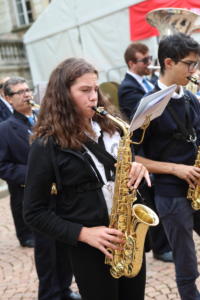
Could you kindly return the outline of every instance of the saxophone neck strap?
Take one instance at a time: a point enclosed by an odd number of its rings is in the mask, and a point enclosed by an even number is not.
[[[178,133],[175,133],[173,137],[176,139],[179,139],[184,140],[189,143],[192,143],[194,146],[196,150],[197,147],[196,142],[197,138],[195,129],[192,126],[191,116],[190,107],[190,96],[185,92],[184,96],[184,100],[185,114],[183,120],[180,120],[180,119],[177,113],[170,103],[169,104],[167,107],[167,109],[175,122],[178,128]]]
[[[91,139],[88,140],[85,144],[85,145],[95,156],[103,165],[105,170],[106,179],[109,181],[113,181],[114,180],[115,168],[116,159],[109,153],[106,151],[103,139],[103,136],[101,132],[101,137],[100,135],[99,139],[98,143],[97,143]]]

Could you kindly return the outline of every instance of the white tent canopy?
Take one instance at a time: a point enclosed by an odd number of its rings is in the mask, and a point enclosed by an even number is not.
[[[54,0],[25,34],[24,41],[26,47],[34,85],[42,81],[48,80],[50,74],[57,64],[68,57],[76,56],[77,57],[84,57],[97,66],[100,71],[100,80],[103,81],[107,80],[106,75],[109,69],[116,68],[124,65],[123,55],[126,48],[130,42],[129,23],[129,12],[128,7],[146,0],[71,0]],[[154,37],[145,41],[150,48],[150,50],[155,52],[155,47],[157,47],[156,38]],[[113,80],[119,81],[119,71],[112,71]]]

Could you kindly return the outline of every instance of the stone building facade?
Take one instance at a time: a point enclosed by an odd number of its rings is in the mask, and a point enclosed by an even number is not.
[[[31,76],[23,42],[23,37],[24,33],[28,30],[31,25],[43,11],[48,5],[52,1],[48,0],[0,0],[0,78],[8,76],[21,76],[26,78],[27,80],[31,80]]]

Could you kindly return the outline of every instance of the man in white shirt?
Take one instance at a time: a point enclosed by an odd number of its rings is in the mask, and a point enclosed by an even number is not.
[[[144,44],[140,43],[131,43],[126,50],[124,56],[125,61],[128,67],[128,71],[126,72],[125,77],[119,87],[119,93],[118,91],[120,109],[130,120],[133,115],[140,101],[143,96],[154,88],[150,81],[145,77],[151,74],[149,67],[152,61],[152,56],[149,55],[149,51],[148,47]]]

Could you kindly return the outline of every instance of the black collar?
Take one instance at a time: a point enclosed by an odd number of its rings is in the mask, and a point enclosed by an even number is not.
[[[28,123],[29,123],[27,116],[26,116],[23,114],[15,110],[14,110],[13,114],[15,118],[16,118],[23,121],[23,122]],[[33,109],[32,113],[35,118],[36,116],[36,114],[34,110]]]
[[[23,121],[24,122],[28,122],[28,118],[26,116],[19,112],[15,110],[14,110],[13,114],[15,118],[16,118]]]

